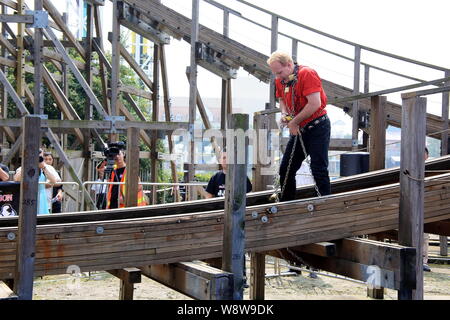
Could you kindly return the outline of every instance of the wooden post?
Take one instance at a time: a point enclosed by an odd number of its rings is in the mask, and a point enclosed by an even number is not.
[[[257,252],[252,252],[250,256],[251,257],[250,270],[250,297],[249,295],[250,300],[265,300],[265,254]]]
[[[38,183],[40,171],[38,167],[38,160],[41,132],[40,134],[41,121],[40,117],[27,115],[23,119],[22,150],[22,167],[19,214],[17,250],[16,253],[16,263],[15,286],[14,290],[20,299],[28,300],[32,300],[33,290],[34,264],[36,255],[35,250],[36,223],[37,219],[38,201]]]
[[[192,16],[191,37],[190,68],[189,83],[190,81],[189,106],[189,132],[191,136],[189,151],[188,177],[187,182],[193,182],[195,173],[195,148],[194,129],[196,117],[197,91],[197,72],[196,49],[196,45],[198,41],[199,33],[199,0],[192,0]],[[187,188],[186,190],[190,189],[189,192],[189,200],[194,200],[194,195],[196,194],[193,189]]]
[[[119,47],[120,43],[120,28],[118,4],[117,5],[118,0],[113,0],[113,12],[112,19],[113,17],[112,28],[112,38],[111,42],[112,60],[111,67],[112,65],[111,78],[111,101],[110,99],[111,116],[118,116],[118,107],[119,95],[120,61],[120,51]],[[117,141],[117,133],[110,133],[110,142]]]
[[[449,127],[448,123],[449,119],[449,92],[443,92],[442,95],[442,112],[443,126],[442,130],[446,130],[441,133],[441,156],[448,155],[448,131],[447,131]],[[440,244],[440,256],[448,256],[448,242],[446,236],[439,236]],[[445,71],[445,77],[450,77],[450,71]],[[450,83],[448,80],[445,85],[449,85]]]
[[[369,144],[370,142],[369,153],[370,151],[369,168],[370,171],[384,169],[385,167],[386,132],[386,127],[387,123],[386,118],[386,104],[387,98],[384,96],[375,96],[371,98],[370,134]],[[372,286],[367,286],[367,296],[376,299],[384,299],[384,287],[379,288]],[[368,235],[369,239],[378,240],[380,238],[376,235]],[[368,68],[366,66],[366,77],[367,79]],[[365,89],[368,87],[365,84]]]
[[[34,111],[35,114],[43,114],[44,108],[44,89],[42,81],[43,69],[44,65],[43,56],[43,30],[39,28],[35,28],[34,37],[34,51],[33,55],[34,59]],[[43,10],[43,0],[34,0],[34,10]]]
[[[272,15],[271,34],[271,53],[272,53],[277,50],[278,46],[278,16],[274,15]],[[271,72],[270,79],[270,93],[269,97],[270,97],[269,105],[266,106],[266,110],[267,109],[275,108],[276,103],[275,90],[275,74],[274,76]]]
[[[245,137],[245,133],[248,129],[249,125],[249,118],[248,114],[234,114],[228,116],[227,149],[227,167],[225,201],[224,227],[223,240],[223,251],[222,270],[232,272],[234,276],[234,281],[233,300],[243,300],[243,287],[244,283],[243,274],[245,262],[245,219],[247,176],[248,152],[248,142]],[[238,132],[243,130],[242,135]],[[242,149],[242,144],[246,145]]]
[[[156,44],[154,44],[153,65],[153,69],[152,108],[152,121],[157,122],[159,115],[159,75],[160,71],[159,64],[159,46]],[[151,134],[151,147],[150,145],[151,153],[151,182],[157,182],[157,165],[158,161],[157,156],[157,151],[158,131],[154,130]],[[152,204],[157,204],[157,186],[152,186],[151,199]]]
[[[107,270],[109,273],[115,276],[120,279],[120,287],[119,300],[133,300],[134,292],[134,283],[141,283],[141,271],[136,268],[126,268],[124,269]]]
[[[371,98],[371,106],[370,129],[370,159],[369,163],[370,171],[384,169],[385,167],[385,159],[386,137],[386,123],[387,125],[386,116],[386,104],[387,98],[385,97],[375,96]]]
[[[165,48],[162,43],[159,47],[160,47],[160,54],[161,76],[164,100],[165,120],[166,122],[172,121],[171,116],[171,110],[168,80],[165,53]],[[173,183],[178,183],[178,179],[177,172],[176,163],[173,159],[170,162]],[[172,138],[172,131],[168,135],[168,139],[169,153],[175,153],[174,144]],[[180,193],[179,188],[174,188],[173,191],[175,202],[180,202]]]
[[[87,13],[87,17],[86,21],[87,25],[86,28],[87,32],[85,40],[85,76],[87,84],[92,88],[92,52],[93,30],[93,9],[92,4],[87,3],[86,6]],[[91,135],[89,129],[84,129],[83,132],[84,139],[83,150],[83,156],[84,160],[83,165],[83,180],[88,181],[92,180],[91,173],[92,169],[91,154],[90,156],[91,146],[90,140]],[[92,120],[93,114],[93,109],[90,98],[86,97],[85,109],[84,120]]]
[[[127,138],[126,177],[126,193],[125,198],[126,207],[133,207],[137,206],[137,199],[139,176],[139,134],[140,130],[137,128],[127,128]]]
[[[401,288],[398,292],[398,298],[407,300],[412,299],[419,300],[423,300],[423,267],[422,263],[423,227],[424,197],[424,160],[426,128],[426,98],[416,97],[406,98],[402,95],[403,101],[402,105],[401,152],[400,177],[400,201],[399,224],[399,244],[405,246],[416,247],[416,256],[415,267],[405,271],[406,276],[412,276],[415,272],[415,290],[408,288]]]
[[[358,148],[358,140],[359,124],[358,126],[359,120],[359,104],[358,100],[354,100],[352,108],[352,116],[353,120],[352,125],[352,149],[355,150]],[[361,47],[357,45],[355,48],[354,72],[353,95],[358,95],[360,90],[359,91],[360,83],[360,69],[361,65],[360,61],[361,57]]]

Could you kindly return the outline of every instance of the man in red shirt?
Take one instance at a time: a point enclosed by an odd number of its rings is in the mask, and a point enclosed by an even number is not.
[[[316,71],[308,67],[299,65],[293,62],[291,56],[283,52],[275,51],[267,61],[268,65],[275,76],[276,96],[279,100],[280,108],[282,113],[281,124],[289,129],[290,137],[280,167],[280,183],[282,187],[282,194],[281,201],[285,201],[295,199],[295,176],[302,163],[309,154],[311,158],[311,171],[321,196],[330,194],[330,181],[328,171],[328,152],[330,137],[330,122],[325,109],[327,102],[327,97],[323,89],[321,80]],[[300,137],[303,142],[307,154],[304,154]],[[287,173],[292,151],[292,162]]]

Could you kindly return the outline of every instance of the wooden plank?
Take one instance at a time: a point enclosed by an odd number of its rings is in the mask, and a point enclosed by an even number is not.
[[[28,116],[23,117],[22,164],[22,172],[27,174],[21,174],[21,181],[19,215],[18,238],[17,242],[16,255],[15,284],[14,290],[20,299],[27,300],[31,300],[33,295],[33,286],[35,255],[36,220],[38,205],[38,183],[40,171],[38,167],[38,159],[41,135],[40,132],[40,123],[41,119],[37,116]]]
[[[232,299],[233,274],[203,264],[198,262],[182,262],[180,263],[161,265],[153,265],[145,267],[141,267],[142,273],[148,277],[184,294],[195,299],[204,300],[228,300]]]

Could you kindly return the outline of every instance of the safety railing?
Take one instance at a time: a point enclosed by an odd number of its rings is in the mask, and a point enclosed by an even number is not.
[[[85,200],[84,193],[87,185],[122,185],[126,182],[116,182],[96,181],[85,181],[82,185],[80,190],[81,194],[80,211],[85,211],[84,204],[84,198]],[[185,187],[194,186],[205,186],[208,184],[200,182],[194,183],[172,183],[152,182],[140,182],[139,184],[143,186],[168,186],[172,187],[187,186]],[[163,192],[164,194],[163,200],[165,197],[165,192],[174,188],[166,188],[161,190],[156,190],[156,192]],[[186,188],[186,192],[188,192],[188,188]],[[94,210],[98,210],[96,207]]]
[[[70,185],[74,185],[77,187],[75,192],[74,190],[75,196],[74,196],[69,192],[66,191],[68,190],[64,190],[66,194],[70,195],[68,196],[74,199],[76,207],[78,208],[79,201],[80,195],[79,197],[80,187],[79,183],[71,181],[67,181],[65,182],[59,182],[52,186],[52,189],[55,185],[59,186]],[[48,184],[48,182],[47,182],[41,181],[43,182],[39,182],[39,184]]]

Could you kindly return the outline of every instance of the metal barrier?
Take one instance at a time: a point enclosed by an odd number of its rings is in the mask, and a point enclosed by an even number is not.
[[[58,182],[54,185],[75,185],[77,186],[77,190],[75,191],[76,195],[76,198],[74,199],[76,204],[77,209],[78,207],[79,201],[79,197],[80,187],[79,183],[75,182]],[[42,181],[38,183],[41,184],[48,184],[48,182],[46,182]],[[54,186],[53,184],[52,189]]]
[[[85,181],[87,182],[83,182],[80,192],[81,192],[81,196],[80,211],[84,211],[84,194],[83,190],[85,190],[86,185],[93,185],[97,184],[102,185],[121,185],[126,183],[124,182],[116,182],[94,181]],[[208,184],[200,182],[196,183],[175,183],[145,182],[141,182],[138,184],[145,186],[172,186],[170,187],[179,186],[205,186]],[[158,190],[155,192],[164,192],[163,200],[164,198],[165,200],[165,193],[168,189],[172,189],[170,188],[166,188],[162,190]],[[94,210],[99,210],[96,208],[94,208]]]

